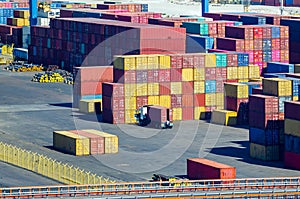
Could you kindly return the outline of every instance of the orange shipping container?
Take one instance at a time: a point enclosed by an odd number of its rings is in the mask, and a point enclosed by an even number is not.
[[[100,154],[104,154],[104,138],[100,136],[94,134],[79,130],[71,130],[70,132],[89,138],[90,144],[90,153],[91,155]]]
[[[95,66],[91,67],[76,67],[74,72],[75,76],[75,82],[89,82],[93,81],[104,82],[113,82],[113,66]]]
[[[187,172],[188,178],[192,180],[205,179],[235,179],[236,177],[236,168],[228,165],[223,164],[209,160],[201,158],[189,158],[191,159],[187,159]]]

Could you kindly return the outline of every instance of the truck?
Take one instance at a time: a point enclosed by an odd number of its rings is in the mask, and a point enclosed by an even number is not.
[[[166,107],[154,105],[144,105],[136,110],[135,117],[137,125],[141,126],[145,126],[155,128],[162,129],[173,128],[172,113],[171,109],[166,108]]]

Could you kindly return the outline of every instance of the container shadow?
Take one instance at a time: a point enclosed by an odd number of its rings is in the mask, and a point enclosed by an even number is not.
[[[73,106],[73,104],[71,103],[52,103],[51,105],[51,103],[48,105],[54,106],[63,107],[72,108]]]
[[[53,145],[49,146],[51,145],[46,145],[48,146],[44,146],[44,147],[53,151],[57,151],[56,148],[55,150]]]
[[[92,113],[90,114],[85,114],[73,116],[74,117],[75,117],[82,120],[96,122],[103,122],[103,119],[102,114],[98,114]]]
[[[284,168],[284,164],[283,161],[264,161],[256,159],[250,157],[250,145],[248,141],[234,141],[230,143],[238,144],[242,147],[235,147],[231,146],[227,147],[220,147],[212,148],[210,151],[210,153],[218,155],[233,157],[234,157],[239,161],[245,162],[250,164],[266,166],[280,168]]]

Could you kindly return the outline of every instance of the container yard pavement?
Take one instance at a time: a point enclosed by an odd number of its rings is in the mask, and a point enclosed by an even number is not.
[[[59,83],[50,83],[46,84],[30,82],[32,73],[13,73],[1,70],[0,75],[1,89],[0,87],[2,105],[0,107],[0,129],[1,135],[0,140],[50,157],[70,164],[114,180],[123,181],[132,181],[149,180],[153,173],[161,173],[169,175],[186,175],[186,159],[194,157],[203,157],[237,167],[237,178],[252,177],[293,176],[300,176],[300,172],[281,168],[283,164],[279,162],[263,162],[249,158],[248,130],[207,124],[203,121],[195,121],[175,122],[175,129],[162,131],[140,127],[133,125],[115,125],[99,123],[97,115],[83,115],[71,109],[72,86]],[[81,157],[65,154],[52,149],[52,131],[57,130],[70,130],[75,129],[96,129],[105,131],[119,136],[119,153],[94,156],[87,156]],[[169,151],[160,150],[169,143],[173,143]],[[193,140],[195,128],[197,132]],[[196,127],[199,122],[198,130]]]

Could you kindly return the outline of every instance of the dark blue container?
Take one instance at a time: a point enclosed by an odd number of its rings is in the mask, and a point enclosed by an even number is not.
[[[255,128],[250,128],[249,131],[249,141],[252,143],[254,143],[266,146],[279,145],[279,131],[277,128],[271,129],[264,129],[266,130]]]
[[[206,80],[205,83],[205,93],[216,93],[216,80]]]
[[[208,50],[206,49],[212,49],[214,45],[214,38],[206,36],[192,35],[187,35],[186,42],[186,52],[189,53],[204,53]]]
[[[267,65],[266,72],[269,73],[294,73],[294,64],[290,64],[278,62],[268,62]]]
[[[237,53],[238,55],[238,66],[248,66],[249,64],[249,54],[247,53]]]
[[[291,135],[285,135],[285,150],[290,152],[294,152],[295,153],[300,154],[300,137],[298,137]]]
[[[299,31],[300,27],[300,21],[297,19],[281,19],[280,21],[280,25],[289,26],[289,31],[290,33],[294,31]]]
[[[298,85],[298,101],[300,101],[299,98],[300,100],[300,85]]]
[[[286,74],[274,73],[264,73],[263,76],[265,78],[285,78],[286,76]]]
[[[142,4],[142,10],[140,11],[144,12],[148,12],[148,4]]]
[[[300,86],[300,79],[289,77],[284,78],[292,81],[293,92],[293,96],[298,96],[299,93],[298,88],[299,84]]]
[[[290,32],[289,35],[290,42],[291,41],[296,42],[300,42],[300,32],[292,31],[294,32]]]
[[[266,19],[265,17],[253,16],[241,16],[240,19],[241,23],[242,21],[244,25],[262,25],[266,24]]]

